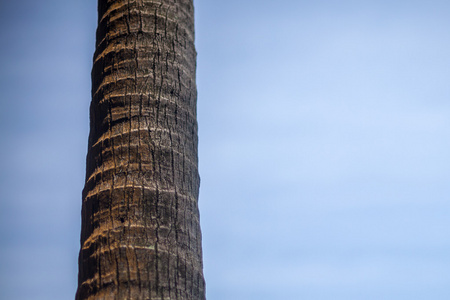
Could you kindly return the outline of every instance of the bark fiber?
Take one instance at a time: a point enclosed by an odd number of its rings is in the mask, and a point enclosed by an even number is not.
[[[92,76],[92,99],[90,111],[90,129],[85,188],[83,192],[81,242],[78,285],[76,299],[104,299],[205,300],[198,204],[199,181],[197,152],[196,87],[195,81],[196,55],[194,44],[194,14],[192,0],[98,0],[98,24]]]

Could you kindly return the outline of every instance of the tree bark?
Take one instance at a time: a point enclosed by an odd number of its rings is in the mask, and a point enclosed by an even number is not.
[[[198,203],[199,184],[197,151],[196,88],[195,80],[196,58],[194,43],[194,16],[192,0],[99,0],[97,38],[92,74],[92,99],[90,111],[90,129],[85,188],[83,193],[81,242],[77,299],[154,299],[201,300],[205,299]]]

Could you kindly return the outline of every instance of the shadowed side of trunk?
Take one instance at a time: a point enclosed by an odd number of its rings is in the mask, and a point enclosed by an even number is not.
[[[90,116],[91,121],[87,162],[86,184],[83,191],[81,248],[79,258],[79,279],[76,299],[205,299],[205,288],[202,270],[202,257],[198,205],[199,177],[197,167],[196,89],[195,80],[196,56],[194,44],[193,0],[99,0],[98,7],[99,16],[96,47],[92,76],[92,98]]]

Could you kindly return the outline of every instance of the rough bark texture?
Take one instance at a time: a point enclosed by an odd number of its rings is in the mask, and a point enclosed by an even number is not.
[[[190,300],[205,299],[205,287],[202,270],[201,236],[199,223],[198,200],[199,181],[197,161],[196,85],[195,80],[196,56],[194,44],[193,0],[99,0],[97,38],[92,75],[92,100],[90,114],[90,130],[86,182],[83,192],[81,246],[79,258],[79,278],[76,299],[165,299]]]

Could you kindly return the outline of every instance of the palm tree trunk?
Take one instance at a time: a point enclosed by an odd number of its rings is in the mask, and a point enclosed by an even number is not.
[[[83,192],[81,242],[77,299],[154,299],[205,300],[205,287],[202,270],[202,257],[198,205],[199,182],[197,152],[196,89],[195,79],[196,55],[194,44],[194,17],[192,0],[99,0],[97,38],[92,75],[92,99],[90,113],[90,131],[87,161],[86,183]]]

